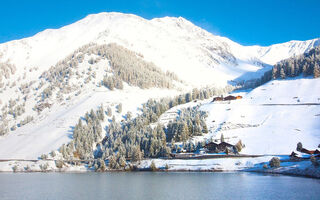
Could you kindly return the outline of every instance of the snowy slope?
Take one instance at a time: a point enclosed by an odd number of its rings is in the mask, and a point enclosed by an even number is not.
[[[44,153],[48,153],[59,148],[62,144],[66,144],[72,140],[72,132],[74,125],[78,122],[79,118],[92,109],[96,110],[103,104],[105,110],[109,107],[111,107],[113,115],[119,120],[125,119],[125,115],[129,110],[134,116],[139,112],[138,108],[150,98],[156,98],[173,96],[180,92],[174,89],[159,89],[161,88],[142,89],[124,84],[124,89],[111,91],[105,87],[99,85],[109,67],[107,60],[102,59],[93,66],[88,64],[88,60],[95,56],[88,56],[86,55],[83,62],[78,65],[77,70],[81,75],[80,78],[73,76],[68,79],[71,89],[68,93],[63,95],[62,102],[54,97],[45,100],[50,106],[39,113],[33,110],[35,104],[41,104],[41,91],[36,83],[30,86],[30,92],[26,93],[27,101],[25,101],[21,98],[22,94],[17,89],[18,85],[10,88],[1,96],[3,100],[15,99],[16,104],[26,103],[24,107],[26,112],[16,118],[11,117],[11,114],[7,117],[9,128],[20,123],[27,116],[33,116],[35,120],[10,132],[4,136],[0,136],[0,159],[36,159]],[[118,113],[116,107],[120,102],[123,106],[122,112]],[[90,81],[86,82],[87,77],[92,77],[93,73],[96,74]],[[103,125],[106,126],[110,116]],[[8,112],[7,106],[2,106],[7,109],[4,109]],[[44,83],[46,87],[50,83]]]
[[[102,103],[115,109],[116,104],[123,102],[123,113],[115,114],[120,121],[124,114],[129,110],[136,114],[138,107],[148,99],[176,95],[191,88],[214,84],[220,86],[226,85],[228,81],[241,77],[248,79],[258,77],[265,71],[270,69],[270,65],[296,54],[300,54],[319,44],[319,39],[304,41],[296,41],[264,47],[256,46],[242,46],[226,38],[214,35],[200,28],[183,18],[166,17],[147,20],[134,15],[118,13],[99,13],[101,14],[90,15],[77,22],[59,29],[52,29],[41,32],[32,37],[0,44],[0,63],[9,63],[15,65],[16,71],[8,77],[3,76],[1,82],[5,86],[0,91],[0,107],[4,108],[10,99],[17,100],[18,104],[22,103],[22,99],[26,96],[26,113],[16,119],[10,119],[9,123],[10,127],[29,115],[34,116],[34,121],[0,138],[0,158],[37,158],[43,153],[47,153],[56,149],[63,144],[71,140],[72,127],[83,114],[91,109],[95,109]],[[41,74],[60,61],[64,59],[81,46],[91,43],[102,44],[108,44],[112,42],[121,45],[140,54],[147,61],[151,61],[164,72],[168,70],[175,73],[185,83],[172,90],[153,89],[143,90],[125,85],[125,91],[112,91],[96,86],[109,66],[108,60],[103,59],[91,66],[88,61],[91,57],[87,55],[78,70],[82,74],[88,74],[91,67],[97,75],[92,81],[84,84],[85,78],[78,80],[74,78],[69,81],[74,88],[62,102],[48,102],[53,105],[38,115],[33,109],[38,100],[41,93],[38,89]],[[263,102],[263,94],[255,94],[255,89],[251,95]],[[26,83],[31,91],[28,95],[21,92]],[[312,83],[296,87],[301,90],[312,87]],[[215,105],[208,105],[208,109],[220,109]],[[276,92],[268,95],[282,94],[284,89]],[[252,114],[257,111],[248,109]],[[301,99],[310,97],[301,95]],[[310,112],[304,109],[305,114]],[[227,119],[228,115],[221,118]]]
[[[238,58],[245,60],[249,58],[254,59],[261,62],[266,64],[273,65],[282,60],[294,56],[302,54],[306,52],[315,47],[320,45],[320,38],[304,41],[296,41],[296,40],[264,47],[255,45],[256,46],[242,46],[238,44],[234,43],[230,45],[232,53]]]
[[[189,107],[200,106],[200,110],[208,111],[208,117],[206,121],[208,127],[209,133],[202,136],[196,136],[191,140],[196,144],[205,140],[208,142],[213,141],[220,142],[221,135],[223,134],[226,141],[232,144],[236,144],[240,139],[246,147],[240,152],[244,154],[263,155],[287,155],[294,151],[298,142],[302,142],[303,146],[308,149],[316,149],[320,143],[320,92],[320,79],[298,77],[298,78],[283,80],[273,80],[263,85],[252,90],[244,91],[237,91],[231,94],[235,96],[242,95],[242,99],[230,101],[222,101],[212,102],[212,98],[202,101],[192,102],[174,107],[161,115],[158,122],[165,125],[170,121],[176,119],[180,109]]]
[[[146,102],[150,98],[156,98],[168,96],[172,96],[177,92],[173,90],[171,91],[160,89],[143,90],[136,88],[128,87],[121,91],[109,91],[106,89],[102,89],[84,94],[62,106],[56,106],[45,111],[35,120],[11,133],[0,138],[0,159],[36,159],[44,153],[49,153],[53,150],[57,150],[62,144],[66,144],[72,140],[72,133],[74,125],[78,122],[79,118],[84,116],[86,111],[87,112],[93,109],[97,109],[102,103],[106,111],[107,106],[111,107],[115,116],[118,120],[122,120],[124,115],[129,111],[136,115],[138,107],[141,107],[141,104]],[[120,103],[124,104],[123,105],[122,113],[117,113],[116,106]],[[111,119],[111,116],[106,120]]]
[[[229,142],[234,143],[241,139],[246,146],[241,153],[254,154],[269,154],[274,155],[285,154],[289,154],[295,149],[298,142],[302,142],[305,147],[309,149],[313,149],[317,148],[320,142],[320,105],[302,105],[306,103],[320,103],[320,94],[316,91],[320,91],[320,79],[302,79],[284,80],[274,80],[247,93],[239,93],[245,97],[240,100],[231,101],[230,104],[216,102],[214,103],[210,102],[202,106],[202,109],[210,112],[207,121],[210,132],[205,138],[220,139],[222,133]]]

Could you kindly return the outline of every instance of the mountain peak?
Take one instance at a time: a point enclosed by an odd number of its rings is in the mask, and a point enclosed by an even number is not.
[[[102,44],[116,43],[143,55],[146,60],[151,61],[164,70],[172,71],[178,74],[182,72],[184,78],[197,84],[197,82],[206,83],[206,79],[211,80],[208,82],[218,82],[222,79],[232,79],[248,71],[254,71],[262,67],[256,63],[272,65],[279,61],[290,57],[294,55],[301,54],[313,47],[319,45],[319,39],[299,42],[300,41],[291,41],[286,43],[273,45],[268,47],[252,46],[243,46],[232,41],[224,37],[216,36],[197,26],[183,17],[165,17],[148,20],[133,14],[127,14],[116,12],[104,12],[96,14],[91,14],[76,22],[58,29],[48,29],[39,33],[32,37],[0,44],[0,62],[9,62],[23,69],[26,66],[35,66],[45,69],[55,64],[69,55],[81,46],[91,43]],[[194,70],[201,71],[206,78],[200,79],[194,76]],[[211,76],[217,76],[215,81]]]
[[[111,20],[122,19],[133,18],[142,20],[146,20],[145,19],[136,15],[132,14],[123,13],[117,12],[103,12],[95,14],[90,14],[86,16],[86,17],[79,21],[79,22],[84,21],[89,21],[104,20],[108,20],[113,19]]]

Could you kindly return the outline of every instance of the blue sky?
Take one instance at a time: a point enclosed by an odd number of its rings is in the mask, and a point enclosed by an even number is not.
[[[171,16],[181,16],[214,34],[225,36],[244,45],[252,45],[256,44],[265,46],[271,44],[285,42],[291,40],[305,40],[320,37],[320,17],[319,12],[320,4],[320,0],[192,0],[136,0],[132,1],[118,0],[7,0],[0,0],[0,43],[12,40],[31,36],[47,28],[59,28],[84,18],[88,14],[111,11],[129,13],[135,14],[148,19],[156,17]]]

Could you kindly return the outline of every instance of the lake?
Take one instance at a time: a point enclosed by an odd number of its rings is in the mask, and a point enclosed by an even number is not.
[[[50,199],[100,199],[117,199],[121,200],[130,199],[144,200],[154,199],[158,200],[163,199],[202,199],[287,199],[320,199],[320,180],[316,179],[297,177],[278,175],[265,175],[254,173],[236,173],[170,172],[167,173],[163,172],[119,172],[115,173],[0,173],[0,200],[13,199],[37,199],[41,200]]]

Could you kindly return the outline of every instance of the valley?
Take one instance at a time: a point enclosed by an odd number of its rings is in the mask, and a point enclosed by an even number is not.
[[[31,37],[0,44],[0,171],[6,172],[43,171],[93,171],[150,170],[152,165],[157,169],[167,171],[242,171],[251,170],[274,173],[276,172],[320,177],[319,168],[314,168],[310,161],[294,162],[285,162],[300,141],[306,149],[318,149],[320,142],[320,109],[319,48],[319,39],[304,41],[291,41],[266,47],[256,46],[243,46],[223,37],[214,35],[196,26],[184,18],[165,17],[147,20],[135,15],[118,13],[99,13],[85,18],[73,24],[57,29],[46,30]],[[217,152],[208,152],[206,145],[211,142],[231,144],[230,149]],[[263,168],[275,156],[285,163],[281,169]],[[173,154],[188,155],[213,156],[209,159],[174,159]],[[240,96],[239,100],[213,101],[213,97]]]

